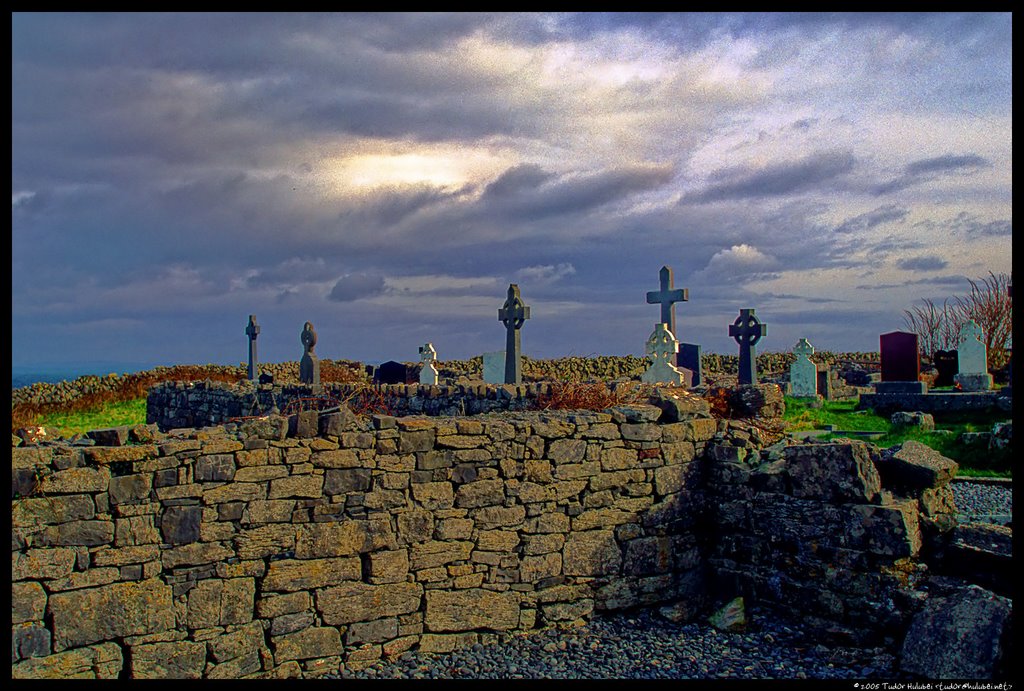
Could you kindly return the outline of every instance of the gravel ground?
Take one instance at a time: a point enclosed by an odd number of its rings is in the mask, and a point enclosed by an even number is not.
[[[723,633],[704,623],[676,624],[660,616],[656,608],[624,613],[595,615],[586,625],[576,628],[547,630],[504,637],[496,643],[480,644],[445,654],[406,653],[391,662],[380,661],[360,671],[344,671],[334,678],[389,679],[761,679],[900,680],[893,655],[881,648],[868,649],[824,646],[805,630],[802,623],[753,606],[747,612],[748,628],[742,633]],[[959,482],[951,484],[963,520],[983,520],[991,516],[1012,518],[1011,486]]]

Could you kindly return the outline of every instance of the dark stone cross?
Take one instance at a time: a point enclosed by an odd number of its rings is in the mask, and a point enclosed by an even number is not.
[[[739,345],[739,367],[738,384],[757,384],[755,346],[762,337],[766,335],[767,327],[756,318],[754,309],[740,309],[740,315],[733,324],[729,326],[729,334]]]
[[[659,273],[660,290],[646,292],[646,303],[651,304],[661,304],[661,323],[665,323],[673,336],[678,337],[675,330],[674,303],[688,301],[688,289],[673,289],[673,271],[667,266],[663,266]]]
[[[304,348],[304,353],[300,362],[300,382],[316,386],[320,385],[319,361],[314,351],[317,340],[317,336],[312,323],[307,321],[301,334],[300,338]]]
[[[250,381],[255,381],[257,378],[257,353],[256,338],[260,332],[260,328],[256,321],[255,315],[249,315],[249,321],[245,331],[246,335],[249,337],[248,364],[247,376]]]
[[[530,319],[530,307],[524,304],[521,298],[518,284],[510,284],[506,301],[498,311],[498,319],[505,325],[507,332],[505,355],[505,371],[504,384],[522,384],[521,345],[520,330],[526,319]]]

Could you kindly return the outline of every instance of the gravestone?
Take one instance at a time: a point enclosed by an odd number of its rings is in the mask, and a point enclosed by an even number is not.
[[[880,335],[880,350],[881,372],[880,381],[874,385],[877,393],[919,393],[923,394],[927,392],[927,384],[919,380],[920,364],[917,333],[895,331]]]
[[[387,361],[379,365],[375,370],[373,383],[378,384],[403,384],[407,383],[408,367],[403,363],[395,361]]]
[[[960,343],[958,347],[959,373],[955,376],[955,380],[961,387],[962,391],[983,391],[990,390],[993,385],[993,380],[987,369],[987,352],[984,340],[984,332],[974,320],[969,320],[962,330]]]
[[[827,369],[817,371],[817,390],[819,395],[826,400],[832,400],[833,396],[831,370]]]
[[[504,384],[522,384],[521,340],[520,331],[526,319],[530,319],[530,308],[522,301],[518,284],[510,284],[505,302],[498,312],[498,318],[505,326],[507,333],[506,342]]]
[[[312,322],[306,321],[300,339],[304,347],[304,353],[300,362],[300,382],[316,387],[320,385],[320,375],[319,360],[314,351],[317,340],[317,336]]]
[[[432,344],[429,342],[419,348],[419,353],[422,366],[420,371],[419,380],[420,384],[433,385],[437,385],[439,376],[436,366],[437,353]]]
[[[760,322],[755,315],[755,309],[740,309],[740,315],[729,328],[729,334],[739,345],[739,363],[738,384],[743,385],[753,385],[757,383],[756,368],[756,352],[755,347],[761,338],[766,335],[766,325]]]
[[[680,343],[676,361],[677,367],[691,371],[691,386],[700,386],[703,380],[701,353],[701,346],[697,344],[685,343]]]
[[[641,381],[648,383],[665,383],[678,386],[684,383],[684,374],[672,364],[675,359],[678,348],[678,342],[669,330],[667,324],[660,322],[655,324],[654,329],[646,343],[646,353],[650,356],[652,361],[649,367],[641,376]]]
[[[492,384],[500,384],[504,382],[505,366],[505,350],[485,353],[482,355],[483,367],[483,372],[482,377],[484,382]]]
[[[946,387],[953,386],[955,382],[954,376],[959,372],[959,365],[958,350],[936,350],[933,355],[933,364],[937,372],[936,378],[934,382],[934,387]]]
[[[661,322],[666,324],[671,334],[676,337],[674,303],[688,301],[688,289],[674,289],[673,284],[673,271],[667,266],[663,266],[659,273],[659,281],[660,289],[656,291],[650,291],[646,293],[646,300],[648,304],[661,304]]]
[[[802,398],[815,398],[818,394],[818,374],[816,365],[809,358],[814,352],[814,348],[805,338],[801,338],[794,347],[792,352],[796,355],[796,359],[790,367],[790,393],[793,397]]]
[[[258,371],[256,338],[260,332],[260,328],[256,321],[255,315],[249,315],[249,321],[247,326],[245,332],[249,339],[247,379],[254,382],[257,378],[257,369]]]

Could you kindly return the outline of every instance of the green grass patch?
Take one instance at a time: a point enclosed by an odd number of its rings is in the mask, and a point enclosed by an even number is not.
[[[98,408],[77,412],[56,412],[40,414],[37,424],[41,425],[59,436],[68,437],[74,434],[80,434],[93,430],[128,425],[146,424],[146,397],[133,400],[107,403]]]
[[[831,424],[836,431],[883,431],[886,435],[866,439],[880,448],[887,448],[911,440],[919,441],[958,463],[960,467],[959,475],[975,477],[1012,477],[1011,448],[991,449],[985,443],[966,443],[960,440],[963,432],[989,432],[994,424],[1009,418],[1004,414],[973,411],[953,413],[936,416],[936,432],[924,432],[917,428],[893,427],[888,418],[876,414],[870,410],[856,410],[856,400],[824,401],[821,408],[811,408],[802,400],[785,397],[786,410],[783,420],[788,431],[824,429]],[[849,437],[846,435],[832,433],[820,437],[823,441]]]

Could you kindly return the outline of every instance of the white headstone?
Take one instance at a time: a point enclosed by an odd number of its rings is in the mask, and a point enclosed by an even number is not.
[[[484,382],[494,384],[500,384],[504,383],[505,373],[505,351],[496,351],[483,354],[483,378]]]
[[[680,385],[684,383],[684,373],[677,368],[674,364],[678,350],[678,342],[670,331],[666,323],[657,323],[646,344],[646,352],[652,359],[651,365],[641,376],[641,381],[648,383],[666,383],[674,385]]]
[[[961,340],[957,348],[959,365],[959,372],[954,378],[964,391],[977,391],[988,390],[992,388],[992,378],[987,369],[987,352],[984,340],[984,332],[976,322],[970,320],[965,325],[961,334]]]
[[[814,353],[814,348],[805,338],[801,338],[793,348],[796,359],[790,367],[790,393],[793,397],[806,398],[813,398],[817,396],[817,367],[810,359],[810,355]]]
[[[423,364],[419,376],[419,381],[421,384],[434,385],[438,384],[438,378],[439,374],[435,364],[437,356],[436,351],[431,343],[427,343],[419,348],[420,359]]]

